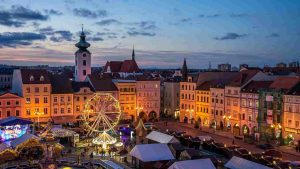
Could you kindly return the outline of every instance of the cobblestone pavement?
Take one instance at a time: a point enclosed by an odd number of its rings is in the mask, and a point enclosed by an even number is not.
[[[258,148],[253,144],[249,144],[244,142],[243,140],[235,139],[231,133],[223,131],[217,131],[214,133],[213,129],[205,128],[203,126],[202,130],[193,128],[194,127],[190,124],[181,123],[177,122],[168,122],[167,126],[165,126],[164,122],[159,122],[155,123],[156,127],[160,130],[165,131],[166,129],[176,131],[183,131],[187,132],[187,134],[194,136],[204,135],[208,135],[212,137],[215,141],[222,142],[228,145],[231,145],[234,138],[235,144],[236,144],[247,149],[253,153],[260,153],[264,151],[264,150]],[[295,151],[295,150],[290,147],[286,146],[282,146],[280,147],[276,147],[277,150],[281,151],[283,155],[283,159],[288,160],[295,161],[299,161],[300,159],[300,153]]]

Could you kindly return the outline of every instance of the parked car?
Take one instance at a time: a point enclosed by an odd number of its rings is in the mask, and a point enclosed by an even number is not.
[[[267,150],[268,149],[273,149],[274,148],[271,144],[265,143],[267,144],[258,144],[257,147],[261,149]]]

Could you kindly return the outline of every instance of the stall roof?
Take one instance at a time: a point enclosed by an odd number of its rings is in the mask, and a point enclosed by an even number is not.
[[[189,160],[183,161],[179,161],[172,164],[168,169],[197,169],[195,168],[200,169],[216,169],[214,165],[210,159],[208,158],[206,159]]]
[[[226,167],[230,169],[271,169],[271,168],[254,162],[241,158],[234,156],[225,164],[225,168]]]
[[[2,152],[6,150],[6,149],[10,149],[9,145],[5,143],[1,143],[0,146],[0,152]]]
[[[0,120],[0,126],[6,126],[21,125],[32,124],[32,121],[27,119],[22,118],[13,116],[3,119]]]
[[[131,150],[130,155],[144,162],[159,161],[171,160],[175,159],[168,146],[166,145],[168,144],[140,144],[138,145],[137,145]]]
[[[157,142],[160,143],[179,143],[179,141],[173,136],[166,134],[156,131],[153,131],[147,135],[146,138]]]
[[[30,139],[35,139],[40,140],[40,138],[32,134],[29,134],[27,133],[21,136],[22,137],[17,138],[11,142],[11,147],[16,148],[17,146]]]

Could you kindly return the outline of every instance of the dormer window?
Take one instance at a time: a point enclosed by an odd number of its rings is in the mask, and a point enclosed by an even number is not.
[[[41,75],[40,80],[40,81],[44,81],[45,80],[43,75],[42,77]]]
[[[34,76],[31,75],[30,77],[30,81],[34,81]]]

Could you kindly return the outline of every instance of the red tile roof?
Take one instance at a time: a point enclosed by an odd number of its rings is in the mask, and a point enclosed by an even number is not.
[[[284,77],[280,77],[276,78],[272,84],[271,83],[270,88],[275,89],[289,90],[293,88],[300,80],[300,78],[295,76],[291,77],[285,76]]]
[[[259,70],[255,69],[253,70],[246,70],[239,72],[239,74],[234,78],[232,82],[227,85],[230,86],[238,87],[242,86],[246,83],[254,76],[259,72],[260,72]]]
[[[110,72],[114,73],[119,72],[133,73],[134,72],[140,72],[140,70],[135,60],[125,60],[123,61],[113,61],[107,62],[104,68],[104,72],[107,72],[108,71],[108,67],[110,68]]]
[[[88,77],[90,81],[90,82],[93,87],[95,91],[118,91],[118,89],[114,83],[113,83],[112,79],[108,78],[101,78],[97,76],[95,76],[89,75]]]
[[[47,70],[43,69],[22,69],[20,70],[23,84],[50,84],[50,81],[49,76]]]
[[[300,82],[298,82],[298,84],[293,87],[288,93],[290,95],[296,95],[300,96]]]
[[[274,82],[272,81],[251,81],[250,83],[245,86],[242,90],[242,92],[249,93],[257,93],[259,89],[265,89],[269,88],[269,86]]]
[[[60,75],[56,74],[54,75],[50,75],[51,84],[52,88],[52,94],[68,94],[73,93],[73,91],[71,81],[67,76],[64,75]]]
[[[239,73],[240,72],[206,72],[202,73],[199,73],[197,80],[197,86],[199,86],[203,83],[209,81],[214,81],[212,82],[211,82],[211,86],[214,87],[223,87],[231,82]]]

